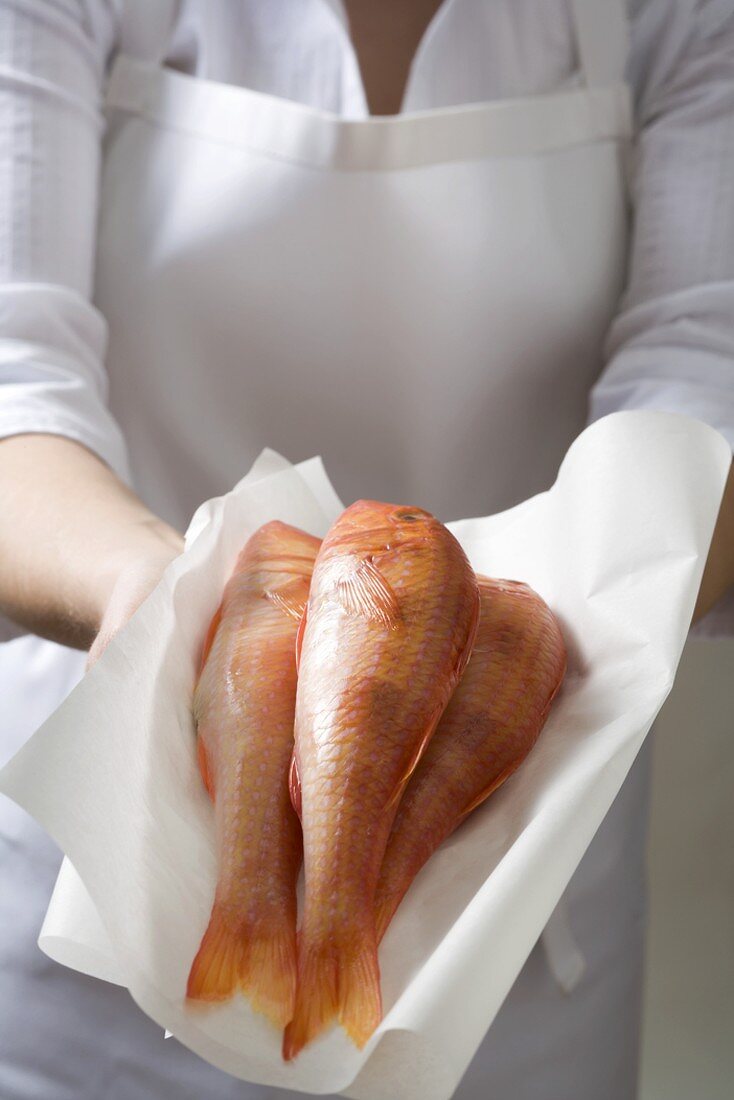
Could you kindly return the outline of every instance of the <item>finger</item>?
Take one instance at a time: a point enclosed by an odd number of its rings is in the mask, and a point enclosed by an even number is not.
[[[85,664],[85,671],[89,671],[102,655],[114,636],[113,632],[104,632],[100,631],[96,637],[89,650]]]

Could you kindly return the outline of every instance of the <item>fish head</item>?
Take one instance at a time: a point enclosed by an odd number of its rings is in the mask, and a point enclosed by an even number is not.
[[[355,502],[344,511],[332,530],[332,542],[358,549],[362,544],[374,548],[380,544],[389,550],[428,538],[441,524],[432,514],[416,506],[399,505],[364,499]]]
[[[293,572],[297,574],[306,573],[310,575],[316,555],[320,546],[320,540],[304,531],[279,520],[272,520],[261,526],[251,537],[241,553],[238,565],[239,569],[248,568],[258,570],[272,568],[279,573],[291,566]]]

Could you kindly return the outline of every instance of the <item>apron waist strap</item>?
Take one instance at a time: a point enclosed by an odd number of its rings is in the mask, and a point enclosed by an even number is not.
[[[563,992],[570,993],[575,989],[583,974],[586,966],[584,958],[577,944],[570,926],[567,897],[564,892],[552,913],[541,935],[542,942],[548,966],[555,980]]]

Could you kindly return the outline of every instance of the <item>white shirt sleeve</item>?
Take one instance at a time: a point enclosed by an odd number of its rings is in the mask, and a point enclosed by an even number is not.
[[[107,381],[103,365],[106,341],[105,321],[91,303],[102,123],[100,100],[106,58],[116,29],[111,4],[57,0],[0,0],[0,437],[35,431],[64,435],[85,444],[124,478],[129,471],[121,432],[106,407]]]
[[[606,347],[606,367],[591,394],[591,420],[620,409],[643,408],[682,413],[699,419],[718,429],[734,448],[734,4],[729,0],[702,0],[686,20],[671,20],[671,4],[647,5],[647,22],[657,18],[661,25],[644,27],[655,45],[648,53],[645,73],[638,76],[637,135],[632,174],[634,222],[628,285],[619,312],[609,331]],[[693,631],[710,636],[730,632],[734,623],[734,596],[731,592]]]
[[[644,28],[657,44],[650,50],[637,104],[637,131],[632,170],[633,230],[628,287],[606,343],[606,367],[590,396],[592,420],[619,409],[648,408],[682,413],[698,418],[717,428],[734,447],[734,4],[729,0],[702,0],[687,20],[672,21],[670,4],[647,5],[647,16],[661,21],[658,28]],[[676,38],[668,29],[675,22]]]

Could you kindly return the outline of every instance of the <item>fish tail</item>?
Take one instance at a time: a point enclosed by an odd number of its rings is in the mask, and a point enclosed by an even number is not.
[[[354,1043],[361,1049],[379,1024],[382,1015],[379,968],[375,938],[372,933],[350,949],[340,948],[335,945],[318,945],[300,952],[298,982],[294,1016],[285,1029],[283,1045],[283,1058],[290,1061],[334,1020],[338,1020]]]
[[[382,1014],[379,967],[376,946],[372,944],[364,947],[350,959],[340,972],[339,995],[339,1021],[351,1039],[359,1048],[363,1047],[380,1022]]]
[[[380,943],[392,920],[402,899],[403,894],[395,895],[394,893],[389,895],[384,895],[376,900],[375,914],[375,918],[377,942]]]
[[[285,921],[255,929],[229,924],[215,903],[209,924],[191,968],[187,986],[187,998],[194,1001],[215,1002],[226,1000],[239,990],[247,997],[254,1009],[264,1015],[281,1029],[290,1019],[294,1011],[297,967],[295,928]]]
[[[224,1001],[233,995],[238,986],[244,953],[241,933],[226,921],[219,907],[215,903],[210,921],[190,970],[186,993],[187,999],[208,1002]]]
[[[295,1007],[297,964],[295,923],[281,922],[278,926],[265,928],[248,936],[245,941],[243,962],[241,970],[240,987],[254,1010],[261,1013],[279,1028],[283,1028],[293,1016]]]

